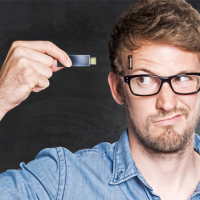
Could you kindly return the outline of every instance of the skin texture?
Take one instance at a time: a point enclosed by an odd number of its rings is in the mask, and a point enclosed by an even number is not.
[[[70,67],[72,63],[70,59],[66,53],[54,44],[48,41],[14,41],[8,53],[0,72],[0,121],[6,113],[18,105],[28,97],[31,92],[38,92],[46,89],[49,85],[48,79],[52,76],[53,72],[57,71],[64,68],[64,67],[57,67],[57,59],[66,67]]]
[[[199,118],[199,93],[190,95],[176,95],[171,89],[168,83],[164,83],[160,91],[157,95],[146,97],[135,96],[131,94],[128,85],[124,82],[120,90],[119,77],[110,72],[108,79],[113,97],[118,104],[125,104],[128,121],[128,130],[131,153],[136,164],[146,180],[152,187],[155,193],[159,195],[162,199],[189,199],[200,180],[200,156],[194,150],[194,130]],[[175,47],[164,44],[149,43],[148,45],[144,46],[136,52],[127,51],[122,53],[122,58],[125,58],[123,63],[124,75],[149,74],[160,76],[170,76],[182,73],[193,72],[200,72],[200,62],[196,53],[187,52]],[[133,55],[133,70],[128,70],[128,55]],[[171,119],[175,115],[177,119]],[[170,119],[170,121],[165,119]]]

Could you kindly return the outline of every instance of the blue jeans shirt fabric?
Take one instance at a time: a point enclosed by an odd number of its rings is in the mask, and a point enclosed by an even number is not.
[[[25,162],[20,163],[20,168],[17,170],[8,170],[0,175],[0,200],[82,200],[123,200],[127,199],[132,200],[160,200],[161,198],[155,194],[151,186],[147,183],[137,167],[131,155],[129,144],[127,129],[121,136],[119,141],[112,144],[108,143],[101,143],[90,149],[79,150],[75,154],[64,148],[60,147],[54,148],[48,148],[41,151],[39,153],[34,160],[25,165]],[[195,200],[200,199],[200,182],[190,198],[190,200]],[[195,151],[200,152],[200,138],[196,133],[195,135],[194,145]]]

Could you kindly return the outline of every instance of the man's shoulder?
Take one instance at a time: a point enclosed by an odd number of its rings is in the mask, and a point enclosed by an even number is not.
[[[54,147],[42,149],[37,155],[35,159],[39,159],[42,157],[44,157],[50,154],[51,156],[54,155],[53,157],[57,157],[58,158],[62,155],[68,156],[73,155],[77,157],[79,157],[83,156],[87,154],[95,154],[95,153],[100,155],[104,157],[108,155],[111,152],[113,152],[117,143],[117,142],[112,143],[112,144],[107,142],[103,142],[96,145],[92,148],[81,149],[75,152],[74,153],[70,151],[67,147]]]
[[[68,149],[66,147],[62,147],[46,148],[40,151],[38,155],[36,157],[37,160],[45,155],[50,154],[51,156],[54,155],[53,157],[59,160],[63,160],[64,159],[68,160],[68,159],[72,161],[72,160],[76,161],[74,160],[86,159],[86,160],[91,158],[91,157],[95,158],[94,157],[98,158],[100,157],[105,160],[107,158],[112,160],[115,147],[117,143],[117,142],[111,144],[111,143],[106,142],[102,142],[94,146],[93,148],[81,149],[73,153]]]
[[[83,149],[79,150],[73,154],[78,157],[83,157],[88,155],[86,154],[91,154],[95,155],[100,156],[104,159],[108,157],[112,158],[113,157],[113,153],[116,145],[118,143],[116,142],[112,143],[112,144],[107,142],[103,142],[98,144],[97,145],[90,149]]]
[[[89,163],[91,164],[92,162],[96,164],[105,164],[105,163],[111,167],[116,156],[124,153],[124,149],[125,147],[126,151],[129,149],[127,129],[122,134],[118,141],[113,143],[105,142],[100,143],[96,145],[92,148],[82,149],[75,152],[72,152],[68,149],[64,147],[61,147],[47,148],[40,151],[35,160],[46,161],[44,162],[45,164],[48,159],[51,159],[58,163],[63,163],[63,165],[74,165],[82,163]],[[39,161],[37,162],[40,163]]]
[[[84,154],[87,153],[94,152],[95,154],[95,152],[99,154],[104,155],[108,152],[110,151],[114,151],[113,150],[117,142],[116,142],[112,144],[107,142],[104,142],[100,143],[96,145],[92,148],[78,150],[78,151],[74,153],[79,156]]]

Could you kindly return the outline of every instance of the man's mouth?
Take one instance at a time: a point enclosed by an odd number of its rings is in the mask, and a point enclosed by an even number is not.
[[[178,123],[178,122],[181,118],[182,115],[178,114],[177,115],[163,119],[155,121],[154,124],[158,126],[167,126],[172,125]]]

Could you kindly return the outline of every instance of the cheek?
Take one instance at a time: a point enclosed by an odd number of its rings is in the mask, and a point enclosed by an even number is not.
[[[154,98],[148,97],[140,97],[134,96],[136,97],[131,98],[131,100],[129,99],[127,103],[128,103],[131,115],[133,119],[137,126],[142,127],[145,125],[147,117],[149,117],[151,114],[156,112],[155,107],[156,102]]]
[[[192,114],[194,113],[199,103],[199,99],[200,99],[199,93],[197,94],[190,95],[180,96],[179,101],[187,107],[191,113]]]

